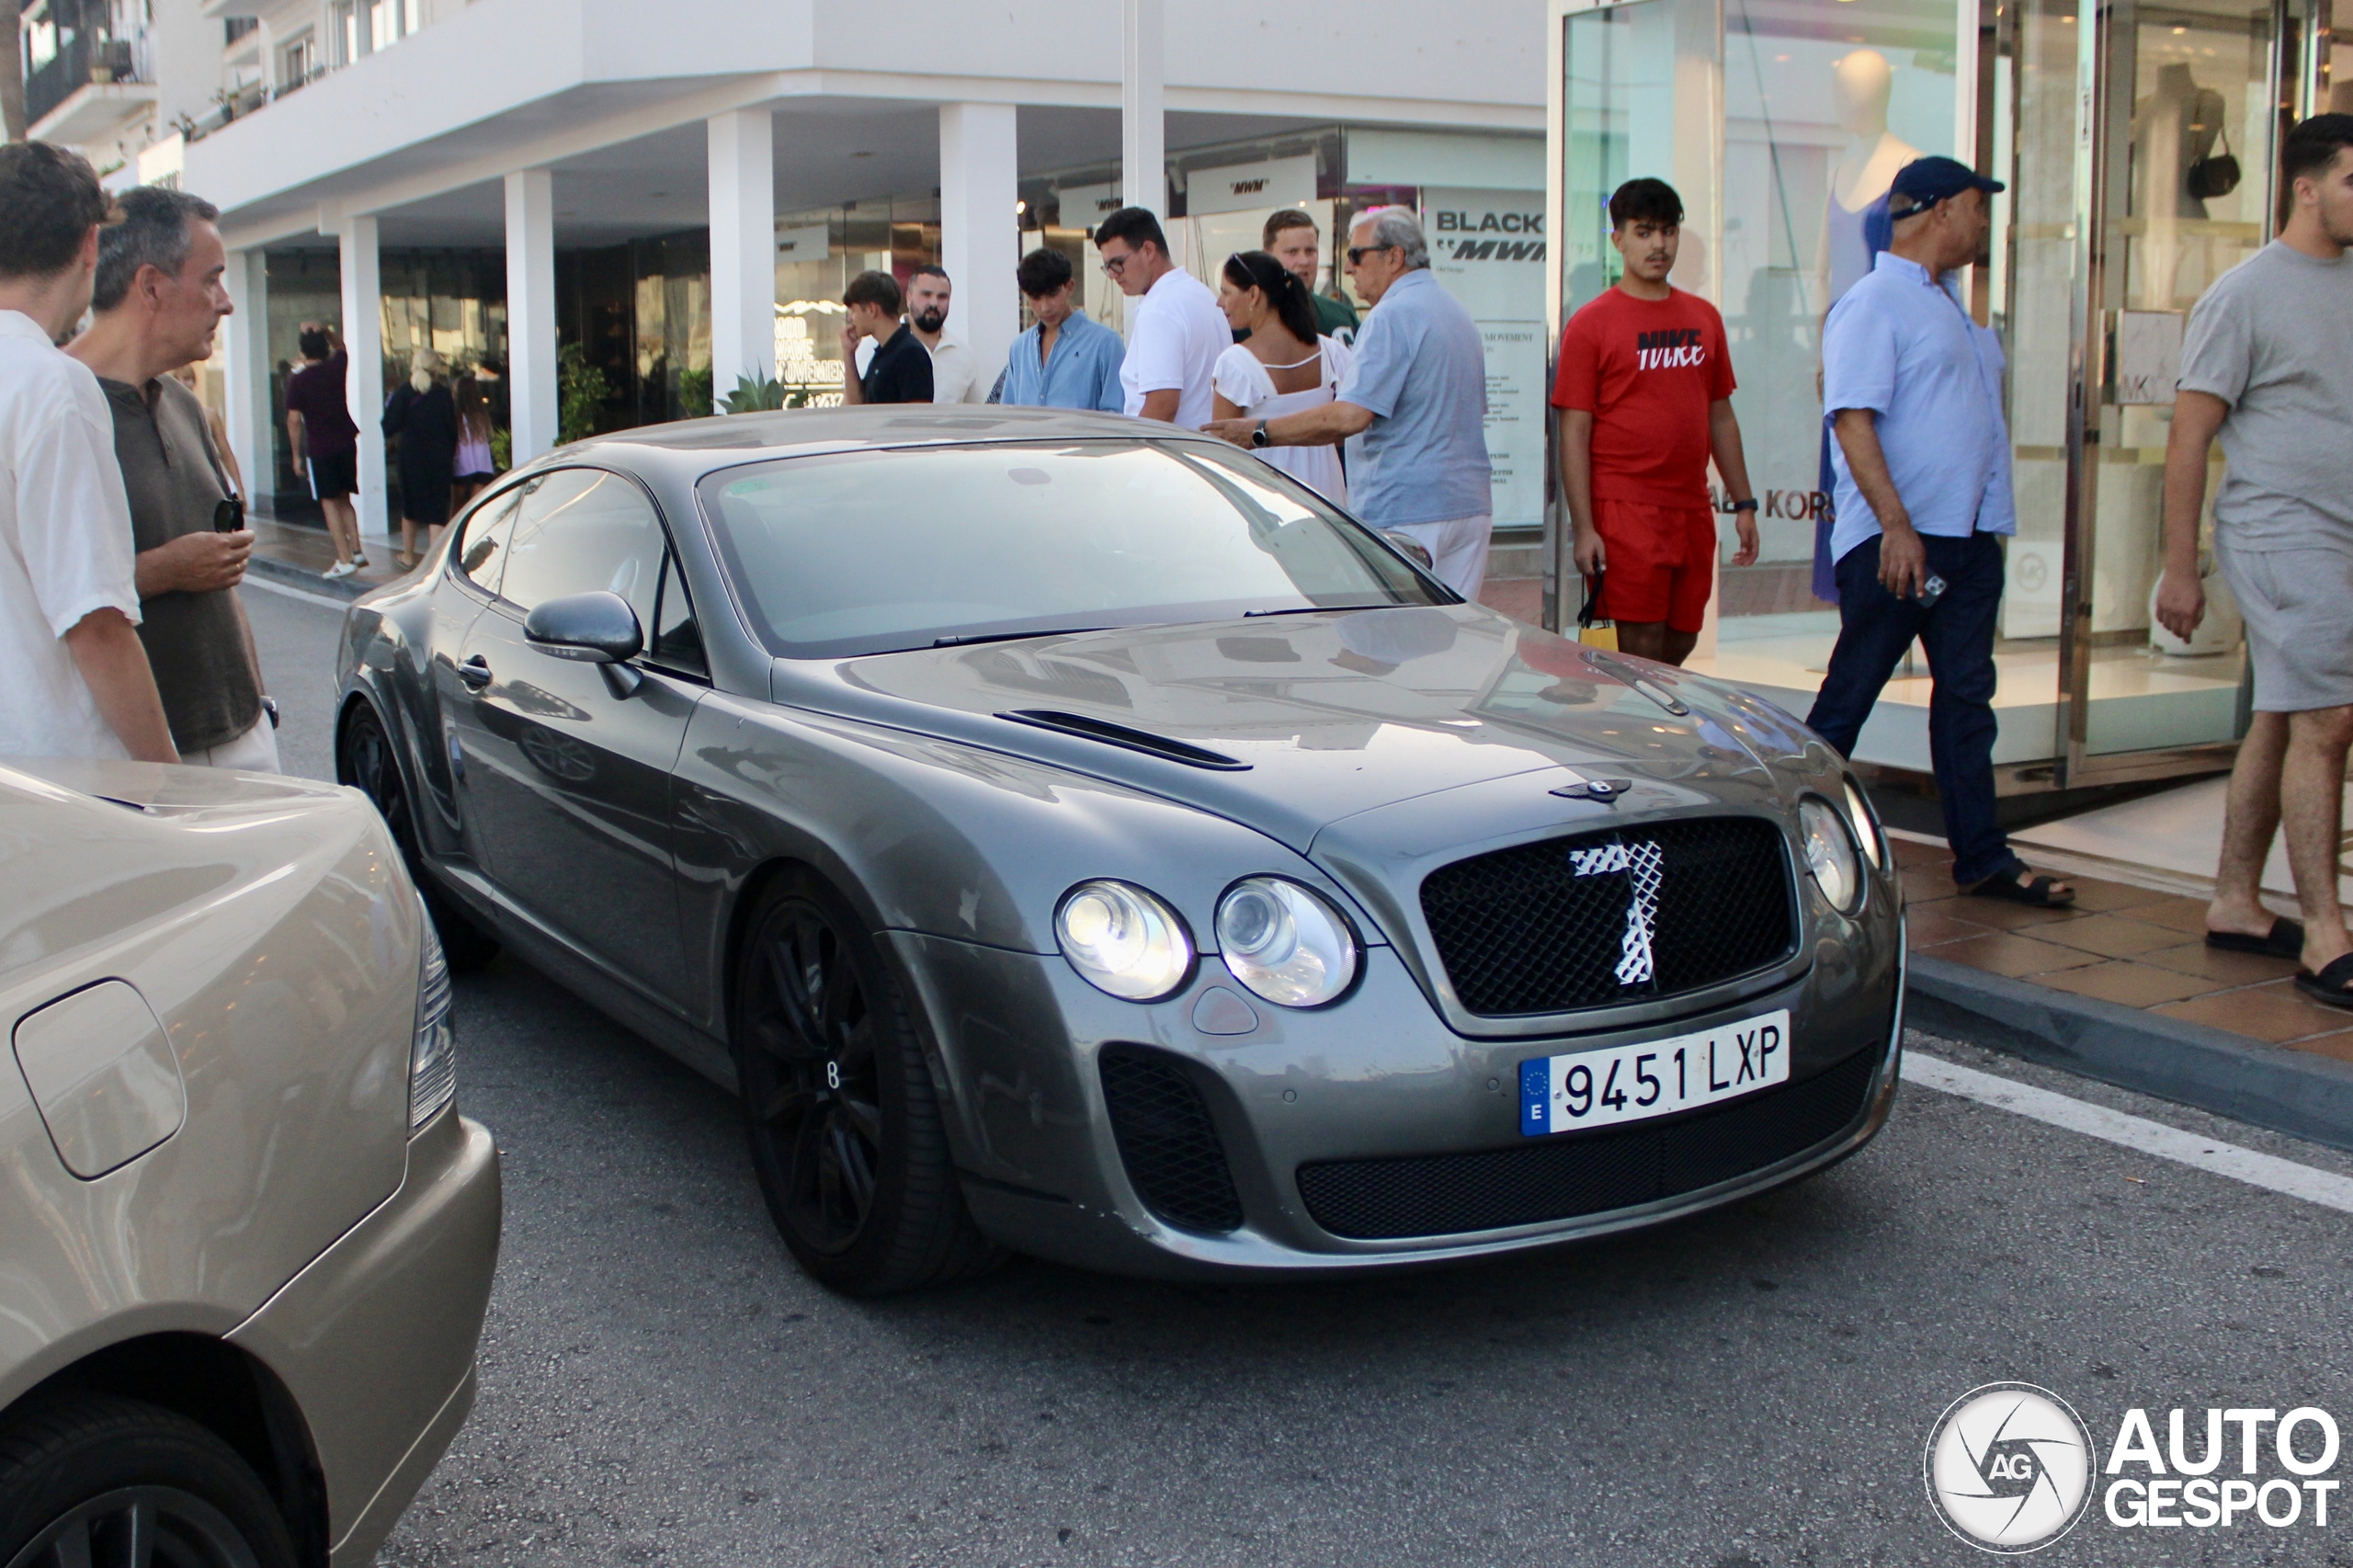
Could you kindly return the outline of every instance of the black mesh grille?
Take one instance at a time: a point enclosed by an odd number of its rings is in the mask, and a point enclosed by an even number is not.
[[[1472,1233],[1606,1212],[1701,1188],[1777,1163],[1828,1140],[1859,1116],[1880,1051],[1868,1050],[1815,1077],[1661,1125],[1558,1137],[1491,1152],[1301,1165],[1296,1181],[1310,1215],[1332,1234],[1360,1239],[1386,1239]]]
[[[1467,1010],[1485,1017],[1556,1012],[1686,992],[1759,969],[1789,954],[1794,947],[1789,862],[1779,826],[1764,819],[1741,817],[1681,821],[1545,840],[1456,862],[1427,876],[1421,889],[1422,906],[1448,977]],[[1644,864],[1654,864],[1658,882],[1648,970],[1620,982],[1629,922]],[[1577,863],[1608,865],[1621,846],[1631,869],[1581,871]]]
[[[1108,1109],[1130,1180],[1151,1212],[1169,1223],[1189,1231],[1217,1233],[1236,1229],[1244,1217],[1221,1142],[1198,1089],[1176,1065],[1156,1053],[1116,1047],[1101,1052],[1100,1068]]]

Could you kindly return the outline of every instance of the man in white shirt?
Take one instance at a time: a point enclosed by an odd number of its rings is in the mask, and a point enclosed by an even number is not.
[[[1147,209],[1128,206],[1112,213],[1097,227],[1095,240],[1105,273],[1136,303],[1131,307],[1127,348],[1120,374],[1126,415],[1198,428],[1208,423],[1214,412],[1213,370],[1218,358],[1233,342],[1233,332],[1211,290],[1170,260],[1159,220]]]
[[[936,404],[985,402],[988,387],[979,384],[979,364],[973,351],[944,332],[952,300],[952,281],[942,267],[926,263],[914,268],[908,282],[908,324],[917,341],[930,353],[933,362],[934,401]]]
[[[179,760],[137,626],[140,616],[131,520],[115,451],[112,414],[93,373],[54,347],[82,317],[93,296],[98,233],[111,207],[86,161],[43,142],[19,142],[0,147],[0,756]]]

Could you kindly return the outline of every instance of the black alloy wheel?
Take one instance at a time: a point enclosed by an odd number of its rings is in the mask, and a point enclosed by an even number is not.
[[[875,943],[842,900],[812,876],[791,874],[768,891],[751,923],[738,969],[733,1033],[739,1083],[755,1166],[771,1216],[799,1263],[820,1281],[848,1294],[881,1294],[969,1277],[995,1266],[1002,1255],[974,1227],[963,1205],[927,1064],[898,985]]]
[[[413,881],[419,888],[452,972],[468,972],[487,963],[500,951],[500,944],[441,892],[424,865],[415,824],[399,762],[389,736],[373,708],[364,701],[356,705],[343,727],[337,746],[338,780],[358,787],[379,809],[392,833]]]
[[[256,1475],[219,1437],[184,1416],[142,1403],[103,1394],[44,1398],[12,1418],[0,1437],[0,1560],[9,1568],[293,1568],[295,1555],[284,1519]]]

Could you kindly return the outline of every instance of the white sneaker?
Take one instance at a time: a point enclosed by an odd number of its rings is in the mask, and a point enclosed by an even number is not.
[[[321,574],[322,578],[328,580],[335,580],[353,574],[358,569],[357,563],[350,562],[340,562]]]
[[[370,565],[369,558],[363,553],[358,553],[353,558],[352,564],[355,569],[365,568]]]

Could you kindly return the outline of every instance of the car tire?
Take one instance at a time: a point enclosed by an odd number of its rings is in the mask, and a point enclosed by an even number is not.
[[[11,1418],[0,1432],[0,1562],[10,1568],[55,1568],[62,1564],[134,1561],[129,1546],[133,1532],[148,1540],[153,1562],[178,1568],[294,1568],[297,1560],[286,1523],[261,1481],[233,1449],[208,1429],[172,1411],[110,1394],[43,1397]]]
[[[849,1295],[874,1296],[972,1278],[997,1266],[1006,1255],[978,1230],[966,1209],[949,1148],[942,1109],[903,987],[864,924],[833,889],[810,873],[795,871],[767,889],[748,923],[731,1010],[731,1034],[755,1169],[771,1217],[798,1263],[819,1282]]]
[[[452,973],[467,972],[483,967],[500,951],[500,943],[440,889],[425,866],[405,779],[389,735],[374,709],[363,700],[354,707],[337,741],[338,780],[358,788],[374,802],[392,832],[413,881],[419,889],[442,945],[446,961]]]

